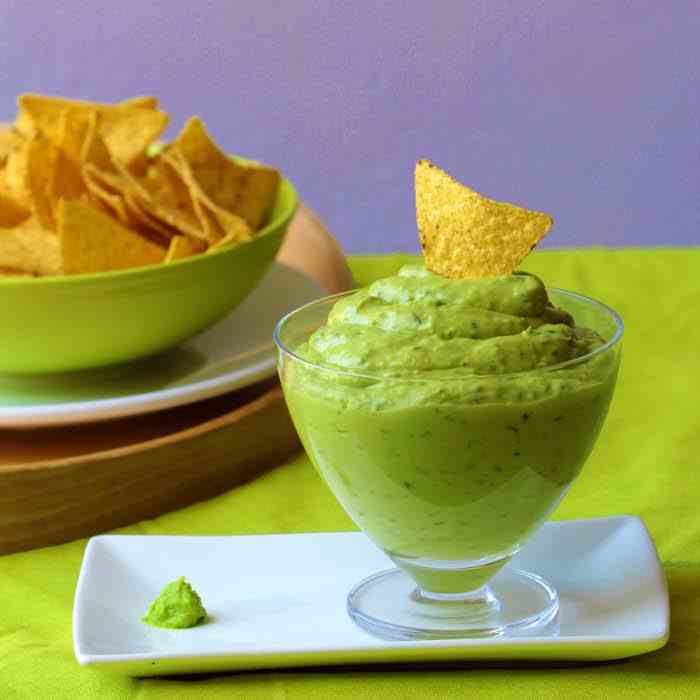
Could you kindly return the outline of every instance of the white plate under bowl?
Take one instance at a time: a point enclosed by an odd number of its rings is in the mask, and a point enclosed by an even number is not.
[[[181,346],[144,360],[101,369],[35,376],[10,376],[0,374],[0,428],[31,428],[86,423],[151,412],[190,403],[222,394],[254,383],[274,375],[275,363],[272,333],[278,318],[323,294],[315,281],[288,267],[275,263],[253,292],[231,313],[211,328]]]
[[[391,566],[391,562],[360,533],[348,533],[215,537],[153,536],[100,536],[89,540],[76,591],[73,624],[74,648],[78,662],[105,670],[137,676],[269,668],[390,662],[559,661],[610,660],[644,653],[664,646],[669,634],[669,606],[665,577],[649,534],[638,517],[620,517],[547,523],[509,565],[544,575],[560,594],[559,630],[532,636],[426,641],[394,642],[373,637],[356,626],[346,614],[346,596],[352,585],[372,573]],[[155,629],[139,622],[147,607],[166,583],[184,575],[201,595],[211,619],[205,624],[184,630]]]

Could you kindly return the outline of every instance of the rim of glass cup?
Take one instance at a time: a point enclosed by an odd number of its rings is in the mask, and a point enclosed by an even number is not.
[[[460,373],[447,373],[436,376],[410,376],[353,371],[313,362],[302,357],[285,345],[281,340],[280,333],[283,326],[295,316],[314,306],[328,303],[350,295],[359,290],[355,289],[325,296],[307,303],[287,313],[277,322],[273,334],[274,343],[281,352],[309,367],[341,376],[376,381],[425,382],[448,381],[458,378],[463,380],[493,377],[518,377],[563,369],[587,362],[618,344],[624,334],[624,324],[621,315],[611,307],[591,297],[557,287],[547,287],[547,294],[551,292],[569,297],[588,304],[606,313],[615,323],[615,331],[612,337],[601,346],[582,356],[551,365],[517,372],[468,374]]]

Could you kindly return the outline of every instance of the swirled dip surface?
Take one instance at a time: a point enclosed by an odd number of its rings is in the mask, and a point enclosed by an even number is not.
[[[421,266],[403,266],[398,275],[381,280],[336,302],[325,325],[317,331],[296,352],[311,362],[349,372],[389,378],[417,379],[422,381],[397,383],[355,384],[364,390],[352,392],[350,378],[331,374],[315,376],[313,384],[324,393],[350,403],[360,402],[378,409],[400,404],[433,403],[481,403],[491,401],[534,399],[574,388],[597,379],[596,363],[568,369],[567,373],[522,374],[531,370],[543,369],[586,355],[605,342],[596,332],[575,326],[571,315],[552,306],[542,281],[533,275],[519,274],[506,277],[452,280],[430,273]]]
[[[324,324],[294,351],[307,362],[290,361],[282,373],[288,403],[306,450],[346,510],[362,529],[428,588],[445,591],[466,590],[484,582],[471,568],[460,579],[453,562],[500,561],[481,570],[487,579],[551,512],[578,473],[595,440],[609,404],[617,370],[618,353],[607,350],[587,356],[606,342],[596,331],[577,326],[569,313],[553,306],[541,280],[531,275],[461,280],[446,279],[417,266],[405,266],[397,274],[338,300]],[[450,562],[442,576],[420,564],[426,560]]]

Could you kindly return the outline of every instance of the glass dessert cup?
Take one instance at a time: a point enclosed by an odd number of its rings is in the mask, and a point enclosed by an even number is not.
[[[551,302],[574,315],[577,325],[597,331],[607,342],[583,357],[543,368],[518,373],[487,375],[427,372],[394,376],[342,370],[308,362],[295,352],[326,321],[330,309],[343,294],[314,301],[281,319],[275,331],[280,377],[291,416],[310,459],[343,508],[363,532],[399,567],[378,573],[358,583],[348,594],[348,613],[360,627],[387,639],[438,639],[531,633],[556,622],[559,604],[555,589],[536,574],[505,566],[553,512],[578,475],[602,427],[615,386],[621,350],[622,320],[614,310],[592,299],[564,290],[548,289]]]

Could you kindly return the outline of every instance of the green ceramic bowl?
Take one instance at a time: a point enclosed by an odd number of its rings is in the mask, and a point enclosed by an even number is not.
[[[282,179],[268,223],[254,240],[232,249],[224,249],[164,265],[154,265],[113,272],[57,277],[0,279],[0,373],[13,374],[47,373],[92,368],[119,363],[154,354],[184,342],[216,322],[239,304],[255,287],[275,257],[298,203],[297,193],[289,181]]]

